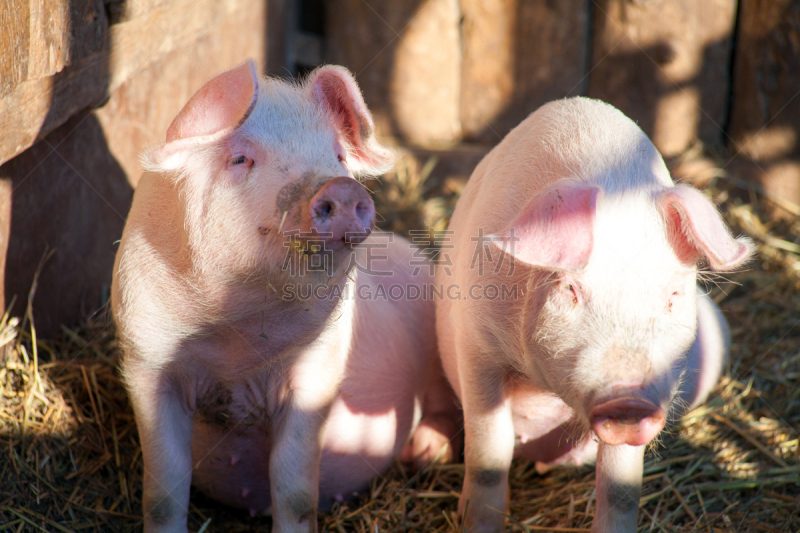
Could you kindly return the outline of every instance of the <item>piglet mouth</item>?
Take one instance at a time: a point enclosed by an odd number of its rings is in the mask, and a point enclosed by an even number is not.
[[[666,419],[665,411],[660,407],[649,401],[634,397],[622,397],[607,401],[595,406],[590,412],[590,422],[593,429],[602,442],[609,445],[616,445],[625,444],[633,446],[645,445],[654,439],[664,426]]]

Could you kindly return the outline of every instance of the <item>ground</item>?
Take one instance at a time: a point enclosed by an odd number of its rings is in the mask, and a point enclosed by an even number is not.
[[[744,271],[705,279],[709,292],[728,317],[733,337],[731,360],[710,401],[670,427],[647,452],[638,530],[669,532],[800,532],[800,206],[767,197],[760,189],[726,173],[712,160],[673,161],[674,175],[685,175],[711,196],[737,234],[748,234],[759,246],[758,256]],[[132,412],[118,374],[119,349],[106,308],[99,310],[76,329],[65,328],[57,339],[36,339],[34,325],[19,302],[10,310],[24,318],[4,317],[0,329],[0,531],[139,531],[141,527],[141,456]],[[463,476],[463,464],[432,466],[410,477],[399,464],[375,480],[368,495],[319,515],[321,531],[400,532],[458,532],[456,506]],[[507,526],[510,531],[589,531],[594,509],[594,469],[555,469],[541,476],[530,463],[519,461],[513,464]],[[406,153],[396,173],[366,184],[374,193],[382,227],[403,233],[422,228],[443,229],[463,183],[457,180],[427,179],[436,161],[419,162]],[[225,508],[193,492],[189,519],[190,529],[211,532],[264,531],[271,523],[268,517],[251,518],[247,512]]]

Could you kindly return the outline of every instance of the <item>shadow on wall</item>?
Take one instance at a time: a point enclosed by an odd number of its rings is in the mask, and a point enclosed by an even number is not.
[[[569,94],[584,94],[588,28],[588,0],[567,0],[560,2],[494,2],[437,0],[413,1],[401,4],[387,0],[372,1],[367,4],[358,0],[335,0],[329,4],[326,28],[326,62],[344,64],[353,71],[375,116],[379,131],[408,145],[431,148],[444,148],[462,141],[494,145],[523,118],[547,101]]]
[[[797,159],[797,121],[800,99],[791,100],[800,83],[790,83],[800,69],[796,35],[800,22],[800,6],[787,1],[745,0],[715,0],[700,4],[689,2],[660,3],[617,0],[513,1],[490,3],[467,0],[430,0],[399,4],[385,0],[334,0],[327,6],[326,61],[344,64],[356,74],[380,131],[406,145],[441,150],[465,141],[490,146],[500,141],[510,129],[547,101],[581,93],[613,103],[640,125],[667,158],[681,154],[699,140],[712,150],[744,153],[763,167],[775,162],[786,174],[786,158]],[[767,124],[771,126],[758,135],[753,135]]]
[[[541,105],[551,100],[580,94],[603,100],[614,105],[639,124],[666,157],[685,152],[697,138],[717,148],[722,148],[727,121],[732,42],[735,23],[735,4],[728,0],[701,7],[685,7],[678,4],[659,9],[657,4],[608,0],[589,2],[575,2],[571,5],[520,1],[516,6],[513,42],[507,45],[514,53],[507,69],[511,73],[508,103],[494,116],[486,116],[486,127],[472,136],[490,142],[492,133],[503,135]],[[469,80],[465,55],[464,91],[474,80]],[[690,36],[683,35],[686,26],[698,30]],[[468,107],[462,100],[462,118],[469,115]],[[704,20],[710,15],[715,15],[712,23]]]
[[[587,0],[537,1],[517,1],[490,3],[476,1],[461,1],[462,70],[460,92],[460,113],[462,134],[465,141],[494,145],[526,117],[547,102],[564,97],[586,94],[587,86],[586,70],[590,45],[591,2]]]
[[[53,94],[37,140],[33,146],[0,167],[0,177],[11,192],[3,201],[11,201],[9,238],[5,269],[5,287],[6,305],[16,296],[12,314],[23,315],[37,266],[50,249],[55,252],[41,270],[33,308],[38,334],[45,336],[56,335],[61,324],[73,324],[77,317],[86,317],[107,302],[116,245],[115,241],[120,238],[133,193],[125,173],[110,151],[102,128],[92,112],[69,108],[77,104],[97,106],[106,98],[109,75],[109,14],[100,2],[81,2],[69,0],[67,10],[69,29],[69,64],[52,77]],[[87,64],[91,66],[91,79],[78,75]],[[68,115],[70,119],[50,132],[53,124]],[[33,3],[22,2],[24,9],[32,9]]]
[[[727,134],[729,80],[726,72],[729,60],[725,53],[731,48],[729,39],[711,43],[703,49],[698,67],[691,76],[675,79],[666,74],[663,66],[674,60],[676,55],[673,45],[667,41],[660,41],[648,47],[602,59],[590,76],[589,95],[614,105],[635,121],[648,135],[666,158],[685,152],[697,140],[718,150],[724,147]]]
[[[411,0],[407,2],[392,2],[387,0],[366,2],[359,0],[334,0],[327,5],[325,62],[344,65],[354,73],[367,103],[374,115],[379,133],[399,138],[404,138],[404,132],[398,121],[398,114],[394,108],[395,95],[392,90],[392,73],[395,67],[398,51],[404,40],[409,27],[414,21],[418,11],[423,5],[422,0]],[[432,48],[421,50],[428,64],[439,64],[443,51],[435,49],[438,39],[434,34],[434,39],[419,44]],[[438,85],[442,75],[434,73],[436,83],[429,77],[422,77],[418,80],[407,80],[408,84],[418,86],[424,89]],[[433,0],[424,5],[443,4],[437,0]],[[456,65],[455,57],[447,57]],[[428,101],[436,97],[428,94]],[[455,32],[455,20],[451,25]]]

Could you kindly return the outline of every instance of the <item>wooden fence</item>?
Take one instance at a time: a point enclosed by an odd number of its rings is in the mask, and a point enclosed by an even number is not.
[[[327,3],[324,61],[343,64],[354,70],[383,131],[407,144],[432,148],[471,143],[493,145],[528,114],[547,101],[571,95],[585,95],[609,101],[638,122],[666,157],[679,155],[700,141],[709,149],[730,158],[730,165],[776,194],[800,201],[799,142],[800,114],[800,2],[789,0],[436,0],[400,2],[389,0],[332,0]]]
[[[793,209],[800,203],[800,2],[793,0],[265,0],[5,0],[0,7],[0,265],[5,271],[6,301],[16,294],[22,310],[37,265],[47,249],[58,249],[42,270],[37,299],[37,320],[47,333],[84,316],[105,301],[115,248],[139,173],[138,153],[162,139],[169,122],[193,92],[213,75],[252,56],[271,74],[295,74],[322,63],[341,63],[355,72],[382,136],[424,156],[439,155],[437,174],[467,177],[481,157],[522,119],[546,101],[570,95],[587,95],[609,101],[637,121],[668,158],[700,146],[722,157],[723,166]]]
[[[35,302],[37,326],[45,334],[55,334],[61,324],[72,324],[92,312],[107,300],[115,250],[141,169],[137,156],[146,147],[163,140],[167,126],[190,96],[209,78],[250,56],[263,63],[266,47],[266,3],[262,0],[3,0],[0,4],[0,132],[0,245],[0,271],[5,270],[5,300],[17,299],[13,312],[23,314],[37,266],[48,250],[56,250],[41,271]]]

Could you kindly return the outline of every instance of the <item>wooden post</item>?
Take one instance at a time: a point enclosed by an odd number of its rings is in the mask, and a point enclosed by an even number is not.
[[[790,0],[740,0],[740,18],[735,65],[729,147],[736,157],[731,166],[732,171],[761,186],[769,197],[779,199],[778,205],[790,202],[796,206],[774,210],[773,215],[783,217],[789,215],[800,216],[800,121],[800,99],[796,96],[800,88],[800,22],[800,4]]]

